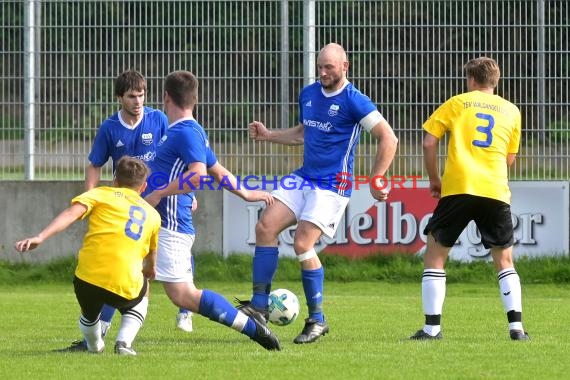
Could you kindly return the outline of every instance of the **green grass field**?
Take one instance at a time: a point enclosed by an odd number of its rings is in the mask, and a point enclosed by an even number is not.
[[[293,325],[273,328],[282,341],[282,352],[268,352],[246,337],[230,329],[199,316],[194,317],[195,332],[188,334],[174,329],[174,319],[177,309],[168,300],[159,284],[153,284],[148,318],[133,346],[138,351],[138,357],[120,357],[113,354],[112,350],[119,320],[116,316],[107,340],[107,350],[99,355],[80,353],[70,354],[52,353],[53,349],[62,348],[81,335],[77,326],[78,309],[71,285],[58,283],[11,285],[0,285],[1,314],[0,379],[145,379],[149,378],[166,379],[292,379],[309,378],[344,379],[562,379],[570,370],[568,358],[570,314],[570,286],[548,284],[523,284],[524,323],[532,339],[528,342],[512,342],[508,337],[506,322],[496,283],[476,284],[449,283],[443,319],[444,337],[442,341],[418,342],[406,339],[423,324],[419,283],[390,284],[385,282],[356,282],[344,283],[329,281],[325,284],[325,310],[331,333],[311,345],[294,345],[292,340],[302,328],[304,313]],[[250,282],[215,282],[202,280],[198,285],[219,291],[231,300],[235,296],[245,298],[249,296]],[[287,288],[298,294],[304,304],[300,282],[281,282],[274,286]]]

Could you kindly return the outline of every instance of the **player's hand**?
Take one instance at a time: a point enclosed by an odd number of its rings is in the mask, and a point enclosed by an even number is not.
[[[155,278],[156,274],[156,266],[151,266],[143,265],[143,269],[142,272],[144,277],[149,280],[153,280]]]
[[[156,207],[159,203],[162,197],[155,191],[153,191],[144,198],[151,206]]]
[[[263,201],[268,205],[270,205],[274,203],[274,199],[272,195],[269,193],[264,191],[254,190],[256,191],[251,190],[253,191],[248,191],[244,199],[245,200],[250,202],[259,201]]]
[[[257,141],[261,141],[268,140],[269,137],[271,133],[264,125],[263,123],[256,121],[254,121],[248,125],[249,133],[249,137],[254,140]]]
[[[198,206],[198,202],[196,197],[194,195],[191,208],[192,212],[195,212],[197,210]]]
[[[431,197],[439,199],[441,195],[441,180],[439,177],[434,179],[430,179],[430,184],[429,186],[430,188]]]
[[[373,198],[376,200],[383,202],[387,201],[389,193],[389,190],[385,188],[381,189],[376,189],[372,186],[370,186],[370,192]]]
[[[19,241],[15,243],[15,249],[19,252],[24,252],[32,250],[38,247],[43,241],[44,240],[40,238],[36,236],[36,237],[27,238],[23,240]]]

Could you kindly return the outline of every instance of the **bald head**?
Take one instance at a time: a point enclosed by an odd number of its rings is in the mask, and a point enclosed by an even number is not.
[[[320,81],[323,88],[326,92],[334,92],[342,87],[346,79],[346,75],[349,65],[346,53],[344,49],[341,45],[335,43],[331,43],[326,45],[321,49],[317,58],[317,67]]]
[[[347,57],[346,52],[342,46],[336,43],[331,43],[326,45],[320,50],[319,54],[319,58],[327,59],[336,60],[340,62],[347,62]]]

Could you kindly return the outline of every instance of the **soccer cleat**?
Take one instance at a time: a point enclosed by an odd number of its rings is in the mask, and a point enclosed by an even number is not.
[[[254,336],[250,338],[259,344],[266,349],[271,351],[272,350],[281,351],[281,346],[278,337],[264,324],[254,318],[251,318],[256,326],[256,330]]]
[[[137,355],[136,351],[133,350],[132,347],[128,347],[125,342],[121,341],[117,341],[114,347],[114,352],[119,355],[130,356],[135,356]]]
[[[78,352],[82,352],[101,353],[104,351],[104,343],[102,346],[97,352],[89,351],[86,342],[83,340],[77,340],[73,342],[72,342],[70,346],[62,349],[57,349],[53,351],[57,352],[66,353]]]
[[[305,321],[305,325],[301,333],[292,341],[296,344],[311,343],[317,340],[320,336],[324,336],[329,332],[329,328],[325,321],[321,322],[311,318],[307,318]]]
[[[267,310],[258,309],[251,304],[251,301],[247,300],[248,301],[243,301],[236,298],[236,301],[240,304],[235,308],[242,312],[247,316],[254,319],[258,322],[265,326],[267,325],[268,317],[269,319],[269,314]]]
[[[83,340],[77,340],[72,342],[70,346],[67,347],[62,349],[57,349],[53,351],[55,352],[60,352],[64,353],[71,352],[88,352],[88,349],[85,341]]]
[[[521,341],[525,341],[530,340],[530,338],[526,331],[518,330],[510,330],[510,337],[512,340]]]
[[[70,346],[64,349],[56,350],[57,351],[61,351],[63,352],[65,350],[70,351],[71,347],[75,347],[74,351],[75,350],[80,350],[81,346],[85,347],[85,351],[87,351],[87,348],[85,340],[81,339],[79,340],[73,341]],[[111,327],[111,323],[110,322],[100,321],[101,331],[102,338],[105,338],[106,334],[107,334]]]
[[[419,329],[414,335],[409,338],[411,340],[441,340],[443,337],[441,330],[437,335],[433,336],[427,333],[422,329]]]
[[[186,312],[182,312],[177,314],[176,319],[176,324],[177,328],[181,330],[189,333],[193,331],[192,318],[191,314],[190,314]]]

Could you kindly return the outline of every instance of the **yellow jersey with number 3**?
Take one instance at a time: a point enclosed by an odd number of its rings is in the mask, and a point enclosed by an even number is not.
[[[442,178],[441,196],[468,194],[500,200],[510,204],[511,195],[508,183],[507,153],[518,153],[521,130],[521,115],[519,109],[513,104],[499,96],[478,91],[470,91],[450,98],[433,113],[423,126],[424,130],[439,139],[449,132],[447,155]]]
[[[127,299],[133,299],[138,296],[142,288],[144,279],[142,272],[143,259],[149,252],[157,250],[158,236],[161,221],[158,212],[151,206],[135,191],[127,188],[107,187],[98,187],[82,194],[72,199],[72,203],[80,203],[86,206],[88,211],[81,218],[89,216],[88,229],[78,256],[78,265],[74,274],[82,280],[91,284],[105,289]]]

